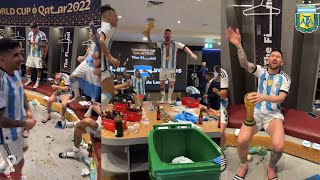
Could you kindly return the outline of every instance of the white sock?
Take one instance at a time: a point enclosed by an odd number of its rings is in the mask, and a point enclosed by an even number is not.
[[[79,87],[80,89],[79,84],[79,83],[76,79],[75,81],[71,83],[71,90],[74,92],[75,98],[80,97]]]
[[[41,78],[37,78],[36,83],[37,84],[39,84]]]
[[[28,82],[29,82],[33,81],[31,79],[31,75],[27,75]]]
[[[108,93],[102,93],[101,96],[101,107],[103,112],[107,110],[106,109],[108,105],[109,104],[112,97],[113,96]]]
[[[68,157],[77,158],[79,154],[79,148],[78,148],[74,146],[73,147],[73,151],[71,152],[67,152],[67,155]]]
[[[79,121],[75,121],[77,122],[66,122],[66,127],[68,128],[72,128],[76,127],[76,126]]]
[[[165,91],[161,91],[161,95],[164,100],[165,97]]]
[[[170,88],[172,87],[169,87],[168,94],[168,99],[171,99],[174,89],[174,87]]]

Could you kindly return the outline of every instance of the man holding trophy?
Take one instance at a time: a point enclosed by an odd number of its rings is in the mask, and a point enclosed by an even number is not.
[[[234,180],[240,180],[244,179],[249,167],[247,160],[249,142],[255,133],[259,131],[263,128],[271,137],[272,145],[272,150],[269,165],[267,171],[268,179],[274,180],[278,180],[275,170],[276,163],[279,161],[283,153],[285,137],[283,123],[284,117],[280,110],[281,104],[285,99],[289,91],[291,81],[289,76],[279,69],[283,63],[282,51],[273,49],[267,61],[268,66],[264,67],[248,62],[246,55],[241,44],[241,37],[239,29],[233,30],[230,26],[226,33],[227,40],[236,46],[239,60],[240,66],[257,77],[258,79],[258,88],[257,92],[248,93],[245,97],[245,103],[247,110],[247,116],[245,121],[241,128],[237,141],[238,145],[237,150],[240,161],[240,166],[233,179]]]

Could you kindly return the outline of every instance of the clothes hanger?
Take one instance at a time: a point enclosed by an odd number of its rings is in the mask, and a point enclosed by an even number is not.
[[[67,39],[62,39],[57,42],[60,44],[70,44],[73,42],[71,40]]]
[[[82,45],[84,46],[88,46],[92,44],[92,40],[89,39],[89,40],[83,42]]]
[[[262,0],[260,4],[256,6],[254,6],[243,11],[243,15],[247,16],[254,15],[252,16],[257,15],[276,15],[280,14],[281,10],[279,8],[271,7],[273,6],[268,6],[263,4],[264,2],[264,0]],[[253,10],[257,8],[259,8],[260,7],[265,7],[267,9],[276,10],[276,12],[262,13],[247,13],[248,11]]]
[[[12,37],[12,40],[20,41],[24,41],[25,39],[25,38],[19,35],[19,30],[17,33],[17,36]]]

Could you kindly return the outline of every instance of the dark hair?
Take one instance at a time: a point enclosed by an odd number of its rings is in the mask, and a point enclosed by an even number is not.
[[[207,70],[206,75],[213,76],[214,76],[214,73],[210,71],[208,71]]]
[[[140,69],[136,69],[135,72],[140,71]]]
[[[273,52],[278,52],[282,55],[280,56],[283,57],[283,54],[281,50],[276,48],[274,50],[273,48],[270,54]]]
[[[165,32],[169,31],[170,32],[172,31],[170,29],[166,29]]]
[[[15,48],[20,47],[20,46],[19,42],[13,40],[8,38],[3,38],[1,39],[0,40],[0,54],[4,53],[10,50]]]
[[[111,7],[110,6],[108,3],[107,5],[101,6],[100,11],[101,9],[101,18],[106,12],[110,11],[114,11],[115,13],[115,10]]]
[[[37,28],[38,26],[36,22],[33,22],[30,24],[30,28]]]

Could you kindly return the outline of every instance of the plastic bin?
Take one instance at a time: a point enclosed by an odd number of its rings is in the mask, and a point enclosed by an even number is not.
[[[181,99],[182,105],[186,105],[188,101],[190,101],[194,99],[195,98],[189,97],[184,97],[182,98]]]
[[[219,180],[220,174],[220,165],[212,162],[212,160],[220,155],[221,151],[219,146],[214,142],[204,133],[196,129],[192,128],[190,124],[178,124],[176,125],[154,125],[154,130],[150,131],[148,135],[148,143],[149,147],[148,151],[149,171],[149,175],[152,180],[215,180]],[[173,164],[171,163],[173,159],[180,156],[184,156],[189,158],[194,161],[194,163],[182,164]],[[181,126],[185,128],[176,128]],[[169,129],[161,129],[164,127]]]
[[[109,130],[113,132],[115,131],[115,123],[116,121],[111,119],[103,118],[102,120],[102,124],[104,128],[104,129]],[[123,130],[127,129],[127,123],[126,121],[122,121],[123,123]]]
[[[200,103],[200,100],[198,99],[194,99],[186,102],[186,106],[190,108],[194,108],[199,107]]]
[[[126,111],[128,104],[129,103],[116,103],[118,102],[114,103],[114,110],[117,111],[123,112]]]
[[[140,121],[142,118],[142,110],[140,110],[136,112],[131,112],[130,110],[126,109],[126,111],[123,111],[123,119],[127,121],[131,121],[133,122]]]

